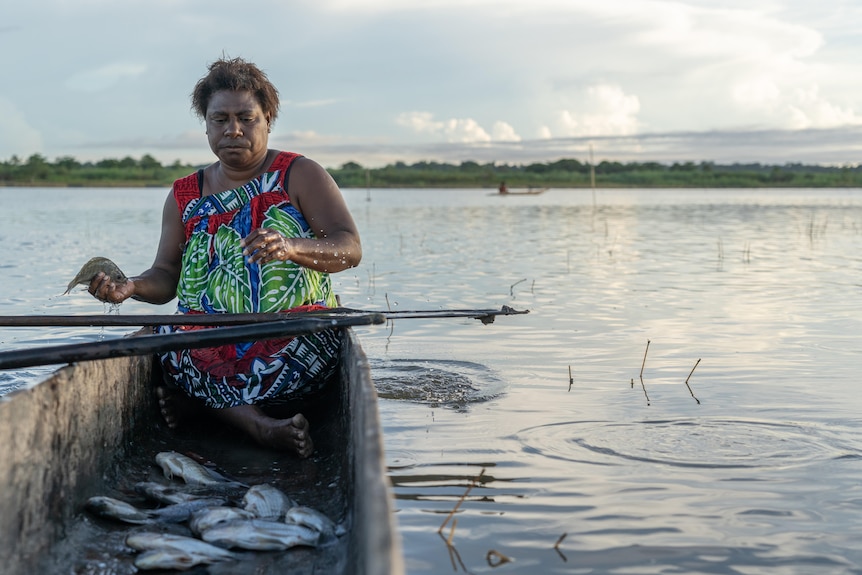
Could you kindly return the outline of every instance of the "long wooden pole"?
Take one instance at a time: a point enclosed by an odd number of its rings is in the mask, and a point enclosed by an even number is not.
[[[185,314],[89,315],[10,315],[0,316],[0,327],[133,327],[163,325],[231,326],[294,320],[302,318],[339,319],[358,315],[373,314],[380,314],[386,319],[445,318],[464,317],[477,319],[489,324],[497,315],[514,315],[528,313],[528,310],[516,310],[505,305],[501,309],[452,309],[430,310],[369,311],[346,308],[333,308],[326,310],[288,313]]]
[[[172,350],[211,347],[224,344],[309,334],[328,329],[385,323],[386,317],[378,313],[365,313],[336,318],[318,318],[306,317],[246,325],[199,330],[160,335],[145,335],[113,339],[96,342],[41,347],[0,352],[0,369],[15,369],[40,365],[50,365],[125,356],[154,354]]]

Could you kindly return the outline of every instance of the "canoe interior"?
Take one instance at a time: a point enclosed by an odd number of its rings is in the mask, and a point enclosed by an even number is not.
[[[180,431],[170,431],[161,423],[153,393],[153,383],[160,376],[149,357],[122,358],[68,365],[38,385],[0,399],[0,480],[5,490],[0,498],[0,561],[9,575],[40,573],[135,573],[134,552],[123,543],[130,532],[155,529],[151,526],[133,526],[93,517],[82,509],[87,498],[96,495],[112,496],[143,507],[149,506],[132,488],[139,481],[167,481],[153,461],[157,452],[170,450],[197,455],[217,465],[219,469],[247,484],[273,483],[301,504],[319,509],[337,522],[346,522],[350,530],[334,545],[317,549],[297,548],[284,552],[244,552],[241,561],[199,567],[185,572],[196,574],[340,573],[403,574],[399,541],[394,527],[392,498],[385,472],[376,398],[366,359],[352,331],[345,329],[339,382],[315,409],[302,407],[312,426],[315,454],[306,461],[265,449],[214,422],[205,421]],[[154,528],[170,533],[189,534],[185,525],[160,525]]]

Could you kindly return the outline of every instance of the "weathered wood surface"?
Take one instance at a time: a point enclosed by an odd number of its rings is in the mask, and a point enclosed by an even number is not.
[[[194,569],[194,574],[341,573],[376,575],[403,574],[404,566],[393,514],[394,503],[386,474],[377,399],[366,357],[352,331],[346,330],[342,350],[341,375],[336,400],[311,417],[317,450],[311,459],[302,460],[255,446],[229,430],[209,428],[172,433],[161,424],[152,392],[153,363],[147,355],[81,363],[63,367],[43,382],[0,398],[0,563],[8,575],[50,572],[62,566],[62,572],[89,572],[134,573],[133,554],[122,545],[129,527],[92,518],[82,510],[86,499],[96,494],[126,498],[137,481],[161,478],[152,462],[155,452],[171,449],[203,454],[248,484],[266,482],[275,484],[306,504],[319,507],[337,521],[345,521],[351,528],[332,548],[260,554],[248,553],[241,562]]]

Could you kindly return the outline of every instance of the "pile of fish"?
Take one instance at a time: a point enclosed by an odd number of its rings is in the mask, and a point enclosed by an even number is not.
[[[136,492],[163,506],[153,509],[142,509],[123,501],[105,496],[91,497],[87,503],[87,509],[98,516],[136,525],[157,525],[161,523],[187,523],[193,537],[155,531],[137,531],[126,536],[126,545],[139,552],[134,565],[139,569],[187,569],[199,565],[240,559],[238,550],[261,551],[279,551],[298,546],[315,547],[329,544],[345,533],[343,527],[336,524],[324,514],[312,508],[299,505],[279,489],[269,484],[249,486],[226,478],[186,456],[173,451],[159,453],[155,459],[167,479],[180,479],[186,484],[166,485],[154,482],[143,482],[135,485]]]

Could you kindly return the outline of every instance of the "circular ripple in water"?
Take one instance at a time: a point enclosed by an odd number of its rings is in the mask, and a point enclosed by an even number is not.
[[[486,401],[500,395],[503,383],[484,365],[468,362],[456,361],[403,359],[405,360],[370,360],[372,375],[379,397],[386,399],[403,400],[426,404],[433,407],[444,407],[456,409],[465,408],[468,404]]]
[[[526,450],[552,458],[603,465],[621,464],[627,461],[637,461],[681,467],[726,468],[764,468],[800,465],[821,460],[848,457],[862,457],[857,438],[849,438],[850,430],[832,430],[804,424],[740,419],[679,419],[675,420],[650,420],[634,422],[578,421],[537,426],[525,429],[515,435]]]

